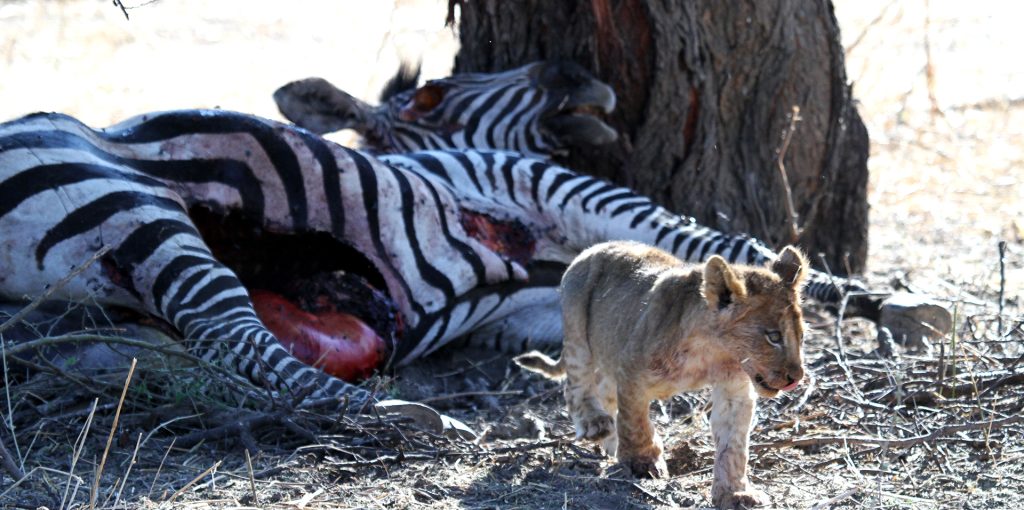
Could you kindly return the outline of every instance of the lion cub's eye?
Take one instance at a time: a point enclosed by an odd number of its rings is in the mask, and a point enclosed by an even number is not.
[[[782,345],[782,336],[780,332],[772,330],[774,331],[765,331],[765,337],[768,342],[773,345],[778,346]]]

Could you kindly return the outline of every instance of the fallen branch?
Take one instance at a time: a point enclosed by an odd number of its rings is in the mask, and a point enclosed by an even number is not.
[[[333,467],[361,467],[374,466],[388,464],[397,464],[406,461],[437,461],[439,456],[435,455],[418,453],[405,453],[403,452],[396,455],[383,455],[370,459],[347,461],[332,461],[328,463]]]
[[[9,475],[16,481],[25,477],[24,471],[19,468],[17,463],[4,444],[0,441],[0,464]]]
[[[99,466],[96,472],[90,496],[90,501],[89,506],[90,510],[94,510],[99,489],[99,485],[113,439],[116,432],[118,423],[125,398],[137,364],[137,359],[133,357],[115,413],[111,427]]]
[[[998,338],[1002,339],[1004,335],[1003,313],[1005,306],[1005,290],[1006,284],[1005,265],[1006,259],[1005,255],[1007,244],[1004,240],[998,243],[1000,286],[999,285],[998,302],[997,325]]]
[[[817,446],[833,444],[864,445],[879,446],[891,448],[905,448],[942,439],[946,435],[958,432],[977,430],[992,430],[1024,422],[1024,415],[1017,414],[1003,419],[986,422],[973,422],[957,425],[950,425],[942,427],[929,434],[901,439],[890,439],[865,436],[820,436],[785,440],[772,443],[763,443],[751,445],[751,450],[760,450],[777,448]]]
[[[1011,385],[1024,385],[1024,372],[1005,373],[997,377],[954,385],[942,384],[938,389],[916,391],[900,395],[900,392],[892,391],[885,395],[884,402],[890,404],[912,404],[918,406],[932,406],[941,400],[972,396],[980,396],[1004,386]],[[904,383],[902,388],[906,388],[908,384]]]
[[[522,391],[468,391],[466,392],[455,393],[430,397],[419,400],[419,403],[424,404],[441,401],[459,399],[467,397],[494,396],[515,396],[522,395]]]
[[[827,500],[819,502],[811,507],[811,510],[823,510],[832,508],[836,504],[849,498],[852,497],[863,490],[859,487],[854,487]]]
[[[280,410],[272,413],[252,413],[245,417],[227,420],[227,415],[221,415],[227,422],[213,428],[193,432],[175,438],[175,442],[181,447],[189,448],[204,441],[220,440],[229,437],[235,437],[246,443],[244,447],[258,452],[258,448],[251,439],[253,430],[270,425],[278,424],[285,426],[284,421],[291,412],[287,410]]]
[[[218,460],[216,463],[206,470],[198,475],[184,486],[178,490],[166,501],[168,504],[173,503],[175,499],[191,487],[197,482],[208,474],[214,471],[222,464],[223,460]]]

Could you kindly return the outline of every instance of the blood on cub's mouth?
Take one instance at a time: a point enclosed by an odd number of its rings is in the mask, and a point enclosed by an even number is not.
[[[762,388],[770,392],[775,393],[794,390],[799,384],[799,380],[791,380],[789,384],[783,387],[776,387],[769,385],[762,375],[756,373],[753,379],[756,384]]]
[[[754,378],[755,383],[765,389],[769,391],[776,392],[780,390],[773,387],[767,384],[767,383],[764,379],[760,374],[756,374]]]

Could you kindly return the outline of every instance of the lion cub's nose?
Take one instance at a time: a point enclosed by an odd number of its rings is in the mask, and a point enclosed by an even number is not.
[[[795,388],[798,383],[803,379],[804,375],[804,369],[800,366],[794,366],[788,368],[786,372],[783,376],[787,383],[786,386],[788,388],[792,387]]]

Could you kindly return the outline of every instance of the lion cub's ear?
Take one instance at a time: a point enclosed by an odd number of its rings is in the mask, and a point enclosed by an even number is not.
[[[747,296],[747,291],[744,282],[739,278],[728,264],[722,257],[716,255],[709,258],[705,264],[703,281],[701,291],[711,310],[720,310],[733,303],[743,301]]]
[[[798,289],[801,285],[806,275],[808,262],[806,258],[801,251],[792,246],[786,246],[782,251],[778,259],[771,264],[770,269],[781,278],[783,282],[790,284],[794,289]]]

